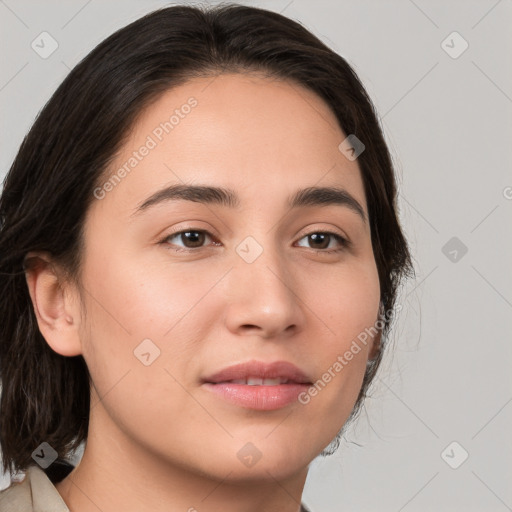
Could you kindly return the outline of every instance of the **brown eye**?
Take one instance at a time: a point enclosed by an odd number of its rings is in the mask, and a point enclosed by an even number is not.
[[[178,232],[166,237],[165,242],[171,245],[175,245],[179,248],[193,249],[203,247],[208,240],[212,241],[211,240],[211,236],[207,232],[199,230],[187,230]]]
[[[314,232],[303,237],[298,243],[299,246],[320,250],[326,250],[325,252],[340,250],[347,246],[348,246],[348,241],[338,234],[327,232]],[[305,244],[300,242],[305,241]]]
[[[202,246],[206,237],[205,233],[196,231],[187,231],[180,234],[181,241],[183,242],[186,247],[193,248]]]
[[[315,234],[308,235],[308,240],[310,244],[312,244],[313,248],[322,249],[326,249],[329,245],[331,238],[329,234],[319,233],[313,233]]]

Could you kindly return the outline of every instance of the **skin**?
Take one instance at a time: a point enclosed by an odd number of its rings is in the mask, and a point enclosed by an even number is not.
[[[154,511],[264,511],[298,512],[309,463],[329,444],[348,418],[361,386],[367,359],[373,356],[380,339],[374,337],[306,406],[296,402],[276,411],[256,411],[233,405],[201,387],[201,378],[232,364],[251,360],[292,362],[315,381],[345,352],[360,332],[376,323],[379,309],[379,282],[368,225],[354,211],[342,205],[305,206],[291,210],[285,201],[298,189],[313,186],[337,186],[349,192],[368,213],[359,165],[343,156],[337,146],[346,138],[324,100],[299,85],[251,74],[224,74],[214,78],[197,78],[165,93],[139,117],[106,177],[119,168],[169,114],[193,96],[199,103],[116,187],[91,205],[85,221],[85,245],[80,288],[65,280],[62,270],[44,253],[33,254],[39,263],[26,276],[41,332],[54,352],[67,356],[82,354],[92,376],[89,436],[81,464],[65,479],[55,486],[72,512]],[[167,201],[134,215],[137,206],[162,187],[186,183],[229,187],[240,196],[240,208],[181,200]],[[203,246],[180,252],[188,241],[171,233],[189,228],[209,231]],[[146,367],[133,354],[138,345],[148,337],[160,349],[160,356]],[[306,235],[332,231],[350,240],[350,248],[342,248],[333,237],[327,249],[317,248]],[[253,263],[246,263],[234,249],[249,235],[264,249]],[[246,467],[236,453],[250,441],[263,455],[253,467]]]

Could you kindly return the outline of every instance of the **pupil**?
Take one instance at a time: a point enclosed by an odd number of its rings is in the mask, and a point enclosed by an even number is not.
[[[183,233],[182,234],[182,240],[187,247],[194,247],[201,246],[204,241],[204,233],[196,232],[185,232]]]
[[[309,236],[310,240],[313,244],[317,244],[317,248],[326,248],[328,246],[329,240],[329,235],[323,234],[313,234]],[[318,245],[320,242],[320,247]]]

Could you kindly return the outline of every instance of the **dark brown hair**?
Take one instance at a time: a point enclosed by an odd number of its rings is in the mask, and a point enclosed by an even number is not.
[[[412,269],[410,254],[397,218],[395,177],[391,161],[372,102],[349,64],[298,23],[279,14],[261,9],[232,4],[209,8],[175,6],[162,9],[145,16],[113,34],[91,51],[69,74],[42,110],[24,140],[4,182],[0,205],[0,374],[2,385],[0,408],[0,441],[4,471],[24,471],[33,461],[31,455],[41,442],[48,442],[63,460],[87,438],[90,394],[88,369],[82,356],[64,357],[51,350],[39,331],[24,275],[24,259],[29,251],[47,251],[68,270],[71,277],[78,280],[82,250],[82,227],[93,193],[139,114],[163,92],[196,76],[212,76],[219,73],[256,71],[305,86],[322,98],[331,108],[345,134],[355,134],[367,147],[358,158],[368,206],[372,243],[381,286],[381,308],[386,311],[383,341],[389,328],[399,283]],[[368,364],[362,387],[350,419],[354,417],[379,366],[383,350]]]

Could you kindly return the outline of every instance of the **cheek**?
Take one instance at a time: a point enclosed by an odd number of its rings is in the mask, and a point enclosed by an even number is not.
[[[303,289],[307,290],[308,302],[326,328],[327,334],[325,338],[327,346],[332,348],[329,353],[344,351],[358,335],[374,325],[378,318],[380,299],[380,285],[376,265],[373,259],[355,261],[350,265],[324,271],[322,275],[318,274],[305,273]]]
[[[177,265],[172,268],[167,264],[158,263],[140,264],[140,259],[103,254],[98,251],[90,255],[84,268],[84,277],[86,312],[86,331],[83,335],[89,338],[83,353],[92,375],[97,372],[98,383],[105,379],[110,381],[104,383],[107,387],[129,369],[141,367],[141,361],[136,357],[141,353],[150,352],[149,359],[155,361],[151,366],[171,369],[176,376],[186,375],[202,340],[208,337],[208,331],[213,323],[214,313],[203,299],[209,292],[218,277],[205,270],[192,273]],[[197,321],[197,310],[201,310],[201,322]]]
[[[324,427],[328,432],[327,437],[334,436],[344,423],[352,410],[360,390],[366,369],[368,355],[377,332],[374,327],[378,318],[380,298],[380,288],[378,274],[374,260],[340,268],[338,272],[331,272],[329,279],[319,276],[308,276],[308,289],[315,290],[308,295],[308,303],[313,305],[312,309],[321,321],[318,325],[324,334],[318,337],[314,349],[308,347],[308,358],[318,361],[318,375],[315,384],[301,402],[308,408],[311,419],[320,417],[325,419]],[[314,288],[312,282],[318,283]]]
[[[202,322],[193,321],[195,309],[212,285],[211,280],[198,279],[177,270],[171,272],[160,265],[141,265],[126,258],[104,257],[89,257],[84,274],[86,313],[83,334],[87,339],[83,353],[94,385],[93,408],[99,397],[106,397],[103,403],[111,415],[116,415],[116,422],[125,429],[131,429],[134,437],[141,421],[134,418],[166,418],[168,426],[178,410],[189,418],[200,416],[197,406],[179,384],[188,385],[194,372],[194,362],[202,339],[207,338],[209,325],[207,309],[201,306]],[[158,438],[163,434],[156,425],[146,428]],[[173,424],[176,429],[175,436],[179,434],[178,426]]]
[[[101,322],[111,325],[115,329],[120,327],[134,339],[153,336],[160,339],[166,335],[208,291],[212,284],[213,276],[208,280],[198,272],[191,273],[176,266],[172,268],[164,264],[143,264],[136,257],[104,258],[99,256],[89,258],[87,271],[88,279],[88,288],[91,292],[92,306],[100,306],[95,311]]]

